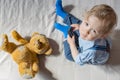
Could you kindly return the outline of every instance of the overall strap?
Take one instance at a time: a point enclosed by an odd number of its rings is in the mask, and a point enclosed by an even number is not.
[[[88,49],[96,50],[100,50],[105,51],[107,50],[107,47],[106,46],[96,45]]]
[[[95,45],[92,47],[88,49],[96,50],[100,50],[110,52],[110,46],[107,40],[105,38],[106,42],[106,46],[96,45]]]

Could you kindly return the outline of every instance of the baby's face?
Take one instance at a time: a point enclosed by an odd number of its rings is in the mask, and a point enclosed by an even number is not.
[[[90,16],[88,19],[84,19],[79,28],[80,34],[80,35],[82,38],[83,39],[88,40],[92,41],[90,40],[95,40],[101,38],[102,38],[103,34],[101,34],[102,30],[103,30],[102,23],[98,18],[94,16]]]

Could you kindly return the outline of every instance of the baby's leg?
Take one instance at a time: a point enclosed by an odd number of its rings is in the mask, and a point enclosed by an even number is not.
[[[81,24],[82,21],[77,18],[71,14],[67,14],[67,16],[65,17],[63,22],[68,25],[70,26],[72,24]]]
[[[62,4],[62,0],[56,0],[56,14],[60,16],[64,19],[67,15],[67,14],[63,9]]]
[[[56,14],[60,16],[64,19],[64,23],[70,26],[72,24],[80,24],[81,22],[81,20],[80,20],[74,16],[64,11],[62,5],[62,0],[56,0]]]
[[[64,42],[64,50],[65,56],[68,60],[73,61],[74,61],[72,56],[69,44],[68,43],[66,39]]]
[[[65,26],[58,23],[55,23],[54,26],[55,28],[63,32],[65,38],[67,38],[68,32],[70,28],[70,26]]]

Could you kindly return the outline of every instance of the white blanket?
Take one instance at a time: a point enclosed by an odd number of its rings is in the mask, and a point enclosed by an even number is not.
[[[113,48],[111,54],[109,65],[98,66],[92,65],[87,65],[81,66],[69,61],[65,59],[64,55],[63,42],[63,34],[57,30],[53,26],[55,21],[62,23],[62,19],[61,18],[56,16],[55,9],[55,0],[0,0],[0,34],[4,33],[8,35],[10,41],[15,42],[11,37],[10,33],[12,30],[16,30],[24,37],[30,37],[33,32],[38,32],[47,36],[53,49],[53,54],[50,56],[41,56],[39,57],[40,63],[40,72],[32,79],[30,80],[120,80],[120,75],[119,77],[120,71],[120,47],[119,43],[120,39],[119,34],[120,36],[120,30],[119,32],[120,27],[119,25],[120,23],[118,18],[118,24],[116,30],[112,36],[114,36],[113,39]],[[111,5],[115,10],[117,13],[119,19],[120,17],[120,8],[119,10],[120,1],[118,0],[63,0],[63,5],[65,10],[70,13],[74,15],[80,19],[82,19],[83,13],[87,10],[94,6],[94,5],[103,3],[106,4]],[[0,80],[25,80],[20,77],[17,64],[14,62],[9,54],[3,51],[0,51]]]

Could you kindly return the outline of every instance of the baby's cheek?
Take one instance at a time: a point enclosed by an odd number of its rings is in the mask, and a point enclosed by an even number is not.
[[[90,35],[86,38],[91,41],[91,40],[95,40],[95,37]]]

